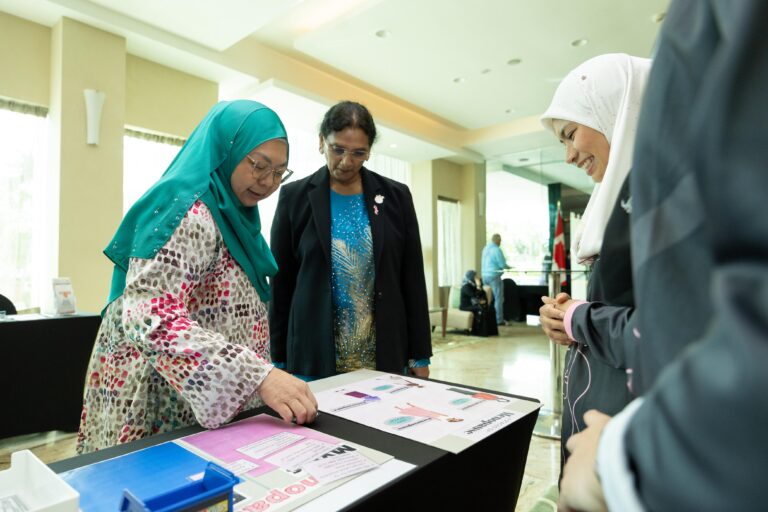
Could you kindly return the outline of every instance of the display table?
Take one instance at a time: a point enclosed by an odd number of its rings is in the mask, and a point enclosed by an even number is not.
[[[411,471],[348,505],[344,510],[456,510],[464,508],[468,510],[500,510],[510,512],[514,510],[522,480],[532,432],[538,413],[538,400],[483,390],[528,402],[527,408],[532,410],[519,419],[457,454],[387,433],[322,412],[311,428],[324,433],[392,455],[396,458],[415,465]],[[194,433],[203,429],[194,426],[59,462],[49,465],[55,472],[60,473]],[[311,382],[312,390],[328,389],[329,382],[338,377]],[[240,415],[244,417],[265,412],[272,414],[268,408],[260,408]]]
[[[89,359],[101,319],[100,315],[82,314],[62,317],[45,317],[41,315],[15,315],[0,323],[0,345],[5,363],[0,374],[0,387],[3,391],[0,408],[3,412],[3,420],[0,424],[0,438],[56,430],[74,432],[78,430],[82,406],[83,388]]]

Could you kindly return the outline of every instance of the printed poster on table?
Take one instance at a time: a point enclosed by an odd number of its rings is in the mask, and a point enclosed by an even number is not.
[[[128,490],[141,500],[148,500],[201,479],[209,460],[214,462],[236,474],[242,481],[234,487],[234,511],[241,512],[304,509],[319,510],[338,509],[412,470],[414,466],[380,452],[262,414],[214,430],[202,432],[61,473],[62,478],[80,493],[80,509],[84,512],[97,512],[120,509],[124,490]]]
[[[206,431],[176,440],[179,445],[228,469],[244,480],[236,488],[236,511],[249,512],[268,510],[291,510],[357,477],[377,468],[382,464],[392,459],[392,456],[301,426],[287,423],[268,415],[262,414],[213,430]]]
[[[539,407],[539,403],[463,387],[379,372],[361,371],[360,375],[366,377],[359,380],[350,379],[343,385],[317,392],[316,396],[321,411],[345,418],[374,428],[457,453],[521,418]]]

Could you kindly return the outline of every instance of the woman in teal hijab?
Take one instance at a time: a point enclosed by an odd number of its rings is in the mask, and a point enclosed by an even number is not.
[[[130,209],[104,253],[115,263],[110,294],[88,369],[77,449],[80,454],[193,424],[215,429],[242,411],[265,403],[287,420],[295,418],[300,424],[314,420],[317,404],[305,383],[270,365],[266,302],[270,299],[268,280],[278,268],[262,235],[257,202],[270,196],[289,177],[287,136],[281,120],[271,109],[250,100],[217,103],[200,123],[162,177]]]

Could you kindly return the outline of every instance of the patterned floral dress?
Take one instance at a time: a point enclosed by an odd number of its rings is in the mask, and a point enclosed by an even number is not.
[[[227,422],[239,412],[263,404],[256,392],[272,366],[269,362],[269,332],[266,308],[246,275],[227,249],[209,209],[199,200],[190,209],[166,244],[153,259],[130,259],[124,294],[108,306],[97,337],[88,370],[77,447],[78,453],[85,453],[197,423],[207,428],[215,428]]]

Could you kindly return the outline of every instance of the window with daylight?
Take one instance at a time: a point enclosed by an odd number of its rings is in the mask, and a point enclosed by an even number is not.
[[[548,252],[549,232],[548,199],[547,186],[515,175],[507,171],[488,172],[486,179],[487,201],[486,244],[494,233],[500,234],[502,239],[501,247],[508,263],[517,272],[522,273],[514,277],[518,284],[537,284],[542,278],[542,269]]]
[[[126,129],[124,139],[123,200],[123,216],[134,203],[161,177],[183,145],[186,140],[179,138],[152,134],[138,130]]]
[[[453,200],[438,198],[437,205],[438,237],[437,236],[438,250],[438,286],[458,286],[461,282],[463,273],[460,267],[461,250],[460,243],[460,220],[459,203]]]
[[[57,214],[58,200],[51,201],[52,196],[58,198],[58,182],[48,178],[47,155],[48,142],[47,135],[47,109],[0,99],[0,241],[0,293],[10,299],[18,311],[40,306],[40,299],[44,290],[50,289],[51,259],[47,254],[56,254],[55,247],[56,231],[49,233],[49,226],[57,224],[50,221],[49,215]]]
[[[370,169],[381,175],[389,178],[404,184],[410,188],[411,182],[411,163],[390,156],[372,153],[369,159],[365,164],[366,168]]]

